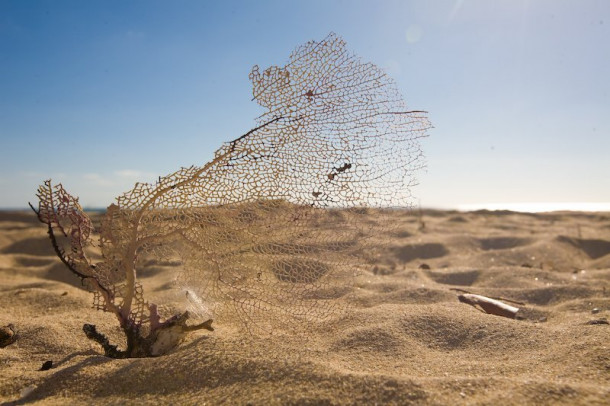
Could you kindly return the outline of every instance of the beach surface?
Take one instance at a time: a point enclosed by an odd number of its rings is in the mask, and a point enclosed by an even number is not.
[[[92,296],[55,256],[44,227],[31,212],[0,212],[0,327],[11,325],[17,339],[0,350],[0,403],[5,404],[194,404],[311,405],[358,404],[442,405],[453,404],[610,405],[610,213],[559,212],[532,214],[508,212],[396,211],[391,214],[392,232],[381,226],[365,262],[360,262],[353,294],[344,299],[347,311],[297,330],[285,329],[263,337],[247,336],[237,325],[216,323],[214,332],[193,332],[171,353],[157,358],[113,360],[102,355],[100,346],[84,337],[82,325],[91,322],[118,344],[123,337],[114,316],[92,309]],[[155,301],[170,291],[176,263],[154,264],[140,276]],[[500,299],[519,309],[517,319],[488,314],[457,299],[466,292]],[[375,212],[370,212],[371,224],[375,224]]]

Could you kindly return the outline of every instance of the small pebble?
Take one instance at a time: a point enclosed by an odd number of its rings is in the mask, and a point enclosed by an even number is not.
[[[45,361],[42,366],[39,370],[40,371],[45,371],[51,369],[53,366],[53,361],[51,360],[47,360],[49,361]]]
[[[596,314],[600,312],[601,310],[602,309],[595,307],[597,308],[593,308],[591,311],[592,314]]]
[[[431,268],[428,264],[424,263],[423,263],[419,265],[419,269],[430,270]]]
[[[32,385],[31,386],[25,387],[20,393],[20,397],[23,398],[24,398],[31,394],[36,388],[36,386]]]
[[[0,348],[6,347],[7,346],[15,342],[17,338],[16,331],[15,333],[14,327],[11,323],[7,325],[0,328]]]

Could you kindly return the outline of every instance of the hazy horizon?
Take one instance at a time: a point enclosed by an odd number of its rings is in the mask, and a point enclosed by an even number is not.
[[[262,109],[253,102],[248,75],[252,66],[284,65],[292,49],[310,40],[322,40],[332,31],[342,36],[352,52],[381,67],[394,78],[410,109],[427,111],[434,127],[422,142],[428,169],[419,174],[420,185],[413,189],[415,206],[451,209],[467,207],[553,206],[610,207],[610,79],[610,2],[600,1],[403,1],[221,2],[143,2],[13,1],[0,1],[0,187],[0,208],[26,208],[28,202],[36,203],[35,190],[46,178],[62,184],[86,207],[105,208],[137,182],[151,182],[182,167],[205,164],[222,144],[250,131]]]
[[[610,212],[610,202],[591,203],[589,202],[518,202],[516,203],[476,203],[460,205],[456,207],[424,206],[414,206],[409,209],[415,212],[419,210],[434,210],[449,211],[468,212],[484,210],[493,211],[507,211],[527,213],[573,212]],[[26,205],[25,207],[0,207],[0,211],[30,211],[30,207]],[[105,211],[107,206],[83,206],[84,211]],[[30,202],[36,207],[36,202]]]

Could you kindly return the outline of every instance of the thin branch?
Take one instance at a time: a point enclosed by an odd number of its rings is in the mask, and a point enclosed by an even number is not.
[[[202,329],[205,329],[210,331],[214,331],[214,329],[211,325],[213,321],[214,320],[210,319],[202,323],[192,326],[184,326],[184,330],[187,331],[194,331]]]
[[[229,153],[230,152],[234,152],[235,148],[237,142],[249,136],[255,132],[267,126],[284,118],[284,117],[280,116],[265,123],[251,130],[234,140],[230,142],[231,146]]]
[[[106,306],[110,311],[116,314],[120,321],[122,321],[119,315],[120,313],[118,308],[112,303],[110,291],[107,288],[100,284],[98,280],[77,270],[74,266],[72,262],[66,259],[64,250],[59,247],[56,239],[51,222],[40,218],[40,211],[34,208],[30,202],[29,205],[39,218],[39,220],[47,224],[49,237],[53,248],[56,254],[64,265],[73,273],[80,278],[83,283],[87,280],[92,283],[94,288],[99,291],[104,298]]]
[[[72,272],[83,280],[91,277],[76,270],[71,261],[68,261],[64,255],[65,253],[59,246],[56,239],[51,221],[40,219],[38,219],[47,224],[48,228],[48,234],[49,234],[52,246],[56,254],[60,259],[68,268]],[[39,211],[36,211],[32,205],[28,203],[34,212],[39,216]]]

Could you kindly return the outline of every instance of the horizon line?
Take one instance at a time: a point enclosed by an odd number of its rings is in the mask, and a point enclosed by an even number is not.
[[[457,211],[467,212],[483,210],[496,211],[507,211],[529,213],[560,212],[610,212],[610,202],[513,202],[511,203],[476,203],[458,204],[454,206],[446,206],[424,205],[420,206],[414,205],[406,208],[413,210],[424,209],[422,210]],[[30,211],[30,207],[0,207],[0,211]],[[106,207],[87,206],[82,208],[86,211],[106,211]]]
[[[610,211],[610,202],[515,202],[511,203],[473,203],[457,205],[457,211],[467,211],[488,210],[492,211],[505,210],[517,212],[532,213],[555,212],[561,211],[586,212],[606,212]]]

